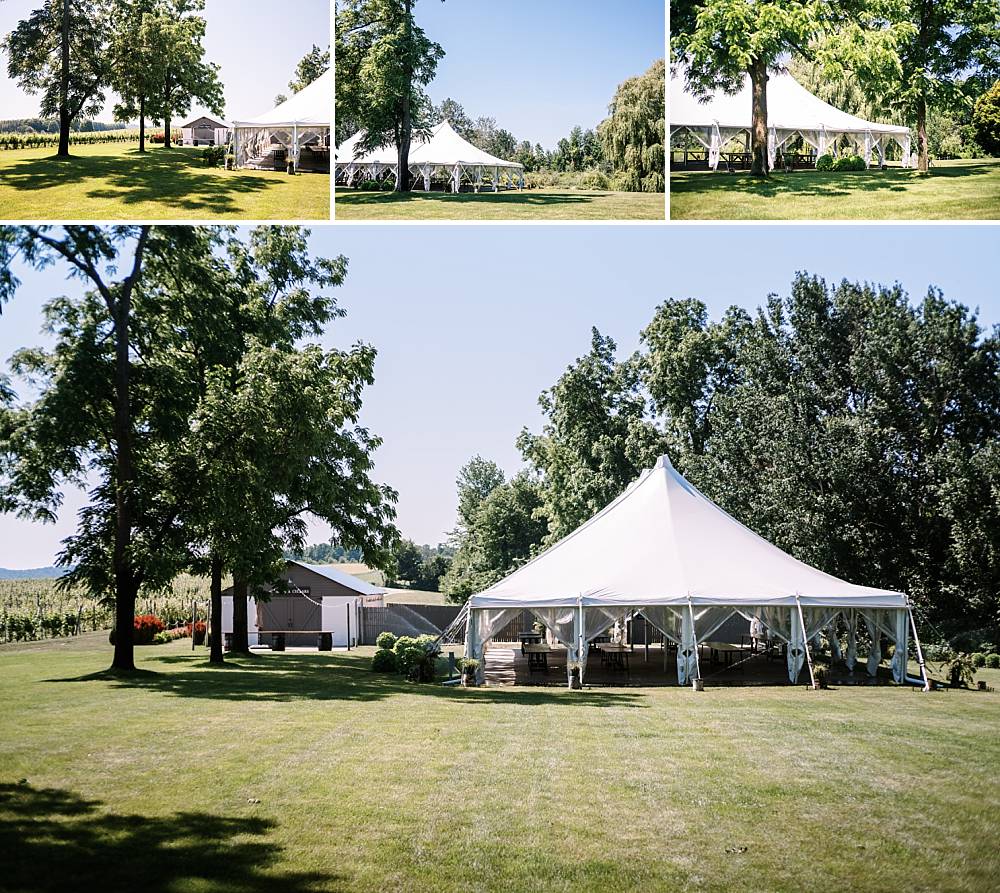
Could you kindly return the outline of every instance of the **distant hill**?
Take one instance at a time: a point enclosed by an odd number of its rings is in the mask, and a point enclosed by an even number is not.
[[[14,569],[0,568],[0,579],[8,580],[31,579],[45,579],[62,577],[66,569],[53,566],[28,569]]]

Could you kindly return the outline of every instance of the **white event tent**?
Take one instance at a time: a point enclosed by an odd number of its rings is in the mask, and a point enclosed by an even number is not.
[[[700,677],[698,649],[733,613],[763,624],[775,638],[787,644],[787,668],[790,681],[796,682],[806,660],[813,669],[808,644],[843,616],[848,630],[847,664],[852,670],[857,658],[857,624],[864,622],[872,642],[868,656],[868,674],[874,675],[881,659],[879,641],[883,634],[895,644],[892,672],[895,682],[905,683],[908,636],[912,629],[925,688],[926,672],[907,595],[848,583],[793,558],[734,519],[681,476],[665,455],[602,511],[540,555],[488,589],[469,598],[466,619],[466,654],[481,661],[488,641],[523,611],[530,611],[567,650],[568,675],[576,669],[582,681],[590,641],[616,623],[640,614],[677,646],[677,672],[680,685]],[[829,632],[831,647],[839,656],[839,639]]]
[[[524,165],[497,158],[468,142],[445,120],[435,127],[426,141],[416,137],[410,142],[409,171],[415,181],[422,180],[425,191],[430,191],[432,177],[443,174],[448,178],[450,191],[457,193],[464,182],[478,192],[484,184],[484,173],[489,176],[493,191],[498,191],[505,183],[507,188],[524,188]],[[388,174],[396,177],[398,151],[396,145],[388,145],[367,153],[360,150],[358,145],[364,134],[363,130],[353,136],[336,149],[336,181],[351,187],[359,178],[378,180]]]
[[[805,88],[787,70],[769,76],[767,84],[768,166],[773,170],[777,154],[797,134],[821,156],[827,153],[841,137],[849,138],[867,165],[871,164],[873,152],[877,152],[880,160],[884,160],[884,150],[892,140],[902,149],[902,167],[912,167],[911,136],[908,127],[870,122],[836,108],[820,99]],[[672,73],[670,100],[671,139],[680,132],[688,132],[708,150],[709,168],[717,170],[722,146],[741,133],[749,133],[752,121],[752,95],[749,75],[745,76],[743,85],[735,95],[719,90],[703,99],[689,91],[683,66]]]
[[[298,166],[303,149],[321,154],[329,152],[332,111],[334,100],[333,70],[329,70],[317,79],[276,107],[252,119],[233,123],[234,145],[237,167],[260,166],[276,148],[283,147],[289,159]]]

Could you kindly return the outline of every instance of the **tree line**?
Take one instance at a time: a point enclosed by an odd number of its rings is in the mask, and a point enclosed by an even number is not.
[[[671,59],[684,64],[689,86],[700,96],[719,89],[734,93],[748,76],[751,84],[753,175],[768,175],[767,146],[768,111],[766,91],[767,77],[794,56],[821,67],[823,79],[835,82],[851,79],[881,115],[896,116],[917,129],[917,169],[929,171],[928,118],[930,109],[962,109],[969,105],[965,87],[972,78],[988,84],[1000,77],[1000,7],[995,0],[808,0],[791,4],[780,0],[671,0]]]
[[[346,277],[346,258],[313,257],[305,230],[295,227],[259,227],[242,238],[233,228],[124,226],[0,226],[0,306],[14,298],[20,284],[15,269],[59,266],[85,286],[82,296],[50,298],[43,310],[55,342],[51,349],[23,348],[9,363],[15,377],[31,381],[36,397],[19,400],[11,378],[0,375],[0,510],[43,523],[56,519],[65,487],[87,487],[89,499],[56,562],[67,571],[58,585],[79,586],[115,608],[114,671],[133,671],[133,620],[138,592],[166,591],[180,572],[209,576],[213,629],[221,630],[222,582],[227,574],[234,579],[234,651],[247,651],[247,594],[282,577],[284,550],[303,548],[307,514],[327,521],[345,547],[360,549],[371,566],[387,566],[398,534],[394,525],[396,492],[372,480],[372,454],[381,441],[358,422],[364,389],[374,382],[375,350],[362,342],[347,350],[325,350],[311,342],[345,313],[332,293]],[[212,637],[211,661],[223,661],[221,635]]]
[[[338,145],[361,130],[360,152],[369,152],[390,144],[398,146],[396,192],[410,190],[409,151],[413,137],[428,137],[434,125],[447,118],[459,133],[479,148],[504,159],[519,161],[529,170],[573,171],[605,168],[620,174],[620,187],[629,191],[664,191],[665,129],[665,64],[660,59],[645,73],[620,84],[609,107],[609,117],[594,130],[575,129],[550,152],[529,141],[520,141],[487,116],[471,120],[457,102],[449,98],[436,108],[424,89],[433,79],[446,50],[430,38],[414,19],[415,0],[344,0],[336,6],[336,137]]]
[[[1000,637],[1000,327],[985,331],[972,310],[932,289],[912,303],[899,285],[884,287],[845,281],[832,286],[813,275],[799,274],[786,297],[772,296],[753,313],[734,306],[715,321],[698,299],[668,300],[657,308],[634,355],[620,361],[613,340],[595,330],[590,347],[539,399],[546,420],[540,432],[522,431],[517,441],[526,466],[509,480],[493,462],[476,456],[459,473],[455,556],[442,588],[458,602],[496,581],[600,511],[664,451],[687,478],[738,520],[801,560],[850,581],[909,593],[925,618],[949,634],[970,633],[996,643]]]
[[[41,94],[41,115],[58,118],[60,138],[57,155],[69,156],[69,136],[75,120],[100,113],[108,90],[120,96],[113,112],[117,120],[139,120],[139,152],[145,152],[145,123],[147,119],[165,128],[164,148],[170,148],[172,118],[186,115],[196,100],[215,114],[223,114],[223,89],[218,77],[218,66],[205,61],[205,37],[204,0],[48,0],[14,28],[1,43],[8,56],[8,76],[29,94]]]

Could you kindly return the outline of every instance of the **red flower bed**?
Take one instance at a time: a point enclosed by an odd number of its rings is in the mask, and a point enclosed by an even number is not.
[[[186,624],[187,635],[193,635],[195,645],[204,645],[207,629],[207,624],[203,621],[198,621],[193,624],[193,631],[191,623]]]
[[[150,614],[145,615],[137,615],[134,620],[134,627],[133,640],[135,645],[145,645],[152,644],[154,636],[165,629],[165,624],[157,616]]]

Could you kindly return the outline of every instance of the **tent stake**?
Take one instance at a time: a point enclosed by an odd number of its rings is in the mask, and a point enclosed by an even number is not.
[[[809,648],[807,632],[799,596],[796,593],[796,604],[800,621],[807,664],[809,671],[812,689],[816,689],[815,677]]]
[[[913,615],[912,610],[908,605],[907,610],[916,648],[919,666],[924,685],[922,691],[927,692],[931,690],[930,684],[927,676],[923,654]],[[904,666],[904,680],[906,674]]]

